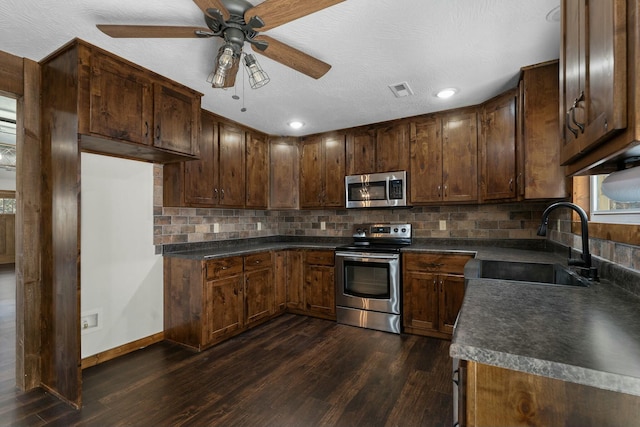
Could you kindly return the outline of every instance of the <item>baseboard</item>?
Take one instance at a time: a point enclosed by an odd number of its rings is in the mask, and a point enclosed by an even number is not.
[[[82,359],[81,364],[82,369],[88,368],[124,355],[164,340],[164,332],[160,332],[155,334],[117,347]]]

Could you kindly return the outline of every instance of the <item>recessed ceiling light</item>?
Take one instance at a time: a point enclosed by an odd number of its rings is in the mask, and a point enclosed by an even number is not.
[[[458,92],[458,90],[454,88],[446,88],[437,92],[435,96],[442,99],[446,99],[449,98],[454,95]]]
[[[300,121],[292,121],[287,124],[293,129],[299,129],[303,127],[304,125],[304,123]]]

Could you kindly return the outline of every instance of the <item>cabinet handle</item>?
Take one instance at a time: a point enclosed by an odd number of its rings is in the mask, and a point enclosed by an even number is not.
[[[221,189],[221,200],[224,200],[224,189]]]
[[[457,386],[459,386],[459,373],[460,373],[459,369],[457,369],[453,372],[452,377],[452,379],[453,383]]]
[[[513,186],[514,180],[512,177],[509,181],[509,191],[513,191]]]
[[[437,280],[435,277],[433,280],[433,286],[434,292],[437,292]]]
[[[584,92],[581,92],[581,93],[580,97],[576,98],[574,101],[571,111],[571,119],[574,124],[579,128],[581,133],[584,133],[585,127],[586,126],[582,123],[577,122],[575,116],[575,110],[576,108],[580,108],[578,104],[584,101]]]
[[[438,268],[443,266],[445,264],[443,263],[429,263],[425,265],[427,266],[425,267],[430,268]]]
[[[156,130],[156,138],[159,142],[161,138],[161,132],[160,125],[157,125]]]
[[[221,266],[221,270],[226,270],[230,267],[225,266]]]
[[[439,184],[437,187],[438,192],[438,196],[439,198],[442,197],[441,188],[442,188]]]
[[[576,139],[578,136],[578,129],[575,129],[571,127],[571,114],[573,110],[573,108],[572,106],[570,110],[566,112],[566,126],[568,129],[574,136]]]
[[[216,187],[214,190],[214,199],[216,199],[217,201],[218,197],[218,190]]]
[[[255,262],[254,260],[254,265],[257,265],[261,263],[261,260],[256,260]]]
[[[447,193],[448,187],[448,185],[445,184],[444,187],[444,198],[448,197]]]
[[[145,138],[148,137],[149,133],[149,126],[148,121],[145,121]]]

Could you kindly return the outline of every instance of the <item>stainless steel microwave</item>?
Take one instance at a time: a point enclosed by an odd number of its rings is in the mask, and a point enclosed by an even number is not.
[[[356,175],[345,176],[346,204],[346,208],[392,207],[402,207],[407,206],[407,171],[399,171],[395,172],[391,172]]]

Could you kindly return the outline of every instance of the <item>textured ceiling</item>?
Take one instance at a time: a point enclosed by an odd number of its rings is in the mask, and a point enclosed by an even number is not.
[[[558,0],[349,0],[264,33],[333,65],[322,79],[315,80],[262,56],[256,56],[272,81],[262,88],[253,91],[239,73],[235,89],[213,89],[205,81],[212,68],[221,39],[112,39],[98,30],[95,24],[131,24],[205,26],[201,10],[190,0],[1,0],[0,5],[0,50],[38,61],[73,38],[78,37],[203,93],[203,108],[269,134],[278,135],[303,135],[477,104],[515,85],[520,67],[559,58],[559,22],[546,19],[548,13],[559,5]],[[396,99],[388,85],[407,82],[415,95]],[[456,87],[460,92],[454,97],[445,101],[435,98],[434,93],[443,87]],[[298,131],[290,130],[286,123],[294,119],[305,122],[305,127]],[[241,100],[231,99],[235,92]]]

